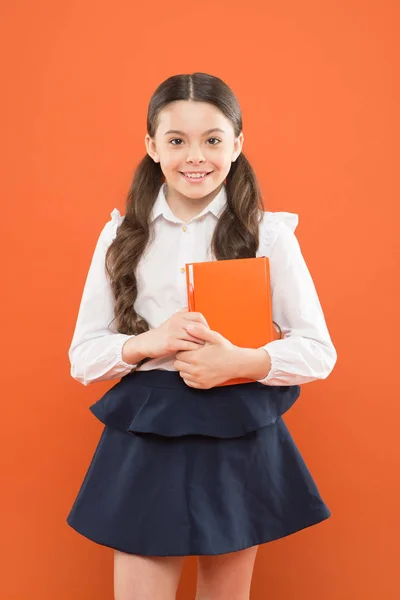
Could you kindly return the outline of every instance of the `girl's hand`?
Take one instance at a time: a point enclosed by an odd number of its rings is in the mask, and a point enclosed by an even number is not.
[[[195,350],[183,351],[179,351],[176,355],[176,359],[173,366],[179,371],[180,375],[188,386],[201,389],[208,389],[236,377],[240,348],[236,346],[217,332],[213,331],[201,324],[187,324],[187,331],[205,343],[204,346]]]
[[[201,313],[195,312],[189,312],[187,308],[180,310],[168,319],[158,327],[141,334],[141,348],[144,355],[150,358],[156,358],[183,351],[193,351],[197,350],[204,345],[204,341],[191,335],[185,327],[190,323],[195,323],[202,324],[205,330],[209,327],[205,318]]]

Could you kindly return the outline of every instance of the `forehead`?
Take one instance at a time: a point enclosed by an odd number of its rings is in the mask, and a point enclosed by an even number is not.
[[[178,101],[170,104],[160,111],[158,118],[158,133],[164,135],[166,131],[171,129],[184,131],[187,135],[202,135],[204,131],[213,128],[221,128],[228,134],[233,131],[233,125],[217,107],[207,102]]]

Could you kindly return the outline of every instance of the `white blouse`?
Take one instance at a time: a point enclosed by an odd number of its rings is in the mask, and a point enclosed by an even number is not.
[[[283,339],[271,341],[263,347],[271,356],[271,371],[259,382],[266,385],[294,385],[327,378],[336,363],[337,355],[329,334],[317,293],[294,232],[298,223],[298,214],[266,211],[260,224],[260,241],[257,256],[268,256],[270,263],[273,320],[281,327]],[[226,204],[226,191],[225,186],[201,213],[186,223],[175,217],[166,201],[166,182],[161,187],[153,208],[151,220],[155,236],[142,257],[137,270],[138,295],[135,304],[135,311],[146,320],[150,328],[156,328],[178,310],[187,306],[185,263],[213,260],[210,251],[210,244],[215,226]],[[133,336],[117,332],[114,320],[114,300],[105,267],[105,255],[124,217],[115,208],[99,236],[85,283],[72,342],[69,351],[72,377],[85,385],[98,381],[121,378],[137,366],[122,361],[122,348],[125,342]],[[174,371],[174,355],[168,355],[161,358],[151,359],[139,366],[138,370],[164,369]]]

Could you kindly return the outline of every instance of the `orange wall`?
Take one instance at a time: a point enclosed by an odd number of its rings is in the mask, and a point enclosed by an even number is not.
[[[394,91],[395,3],[362,0],[253,2],[237,3],[206,0],[200,4],[154,1],[150,7],[133,2],[14,0],[1,6],[3,75],[2,115],[2,271],[5,308],[2,318],[3,353],[1,463],[2,499],[0,600],[109,600],[112,596],[112,551],[85,540],[64,523],[102,429],[87,408],[110,386],[103,382],[86,388],[70,378],[67,355],[84,281],[97,235],[114,207],[122,209],[135,165],[144,154],[146,104],[158,83],[173,74],[200,70],[221,76],[236,91],[244,113],[245,150],[258,173],[270,210],[287,210],[301,215],[297,234],[317,288],[340,360],[329,380],[304,385],[301,398],[285,419],[333,515],[329,521],[260,548],[253,581],[253,599],[307,600],[388,599],[399,598],[398,563],[400,483],[399,437],[400,393],[394,360],[399,288],[399,252],[394,240],[400,217],[394,187],[395,128],[399,103]],[[194,559],[187,562],[179,593],[180,600],[190,599],[194,584]]]

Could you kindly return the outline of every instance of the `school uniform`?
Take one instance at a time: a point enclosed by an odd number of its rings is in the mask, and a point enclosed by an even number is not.
[[[124,217],[114,208],[98,239],[85,284],[73,338],[69,351],[72,377],[86,385],[99,381],[121,379],[89,408],[105,426],[85,477],[67,519],[70,526],[94,542],[129,553],[152,556],[214,555],[232,552],[280,538],[325,520],[331,515],[282,417],[298,398],[301,384],[328,377],[337,359],[313,281],[294,233],[298,223],[298,215],[286,212],[264,212],[260,228],[260,242],[257,255],[270,257],[273,318],[281,327],[284,339],[271,341],[263,347],[271,356],[271,371],[257,382],[201,390],[187,386],[174,367],[174,355],[149,360],[137,367],[122,360],[122,347],[131,336],[117,332],[114,323],[113,297],[105,269],[105,255]],[[184,263],[212,260],[210,245],[215,226],[226,205],[225,185],[211,203],[196,217],[185,223],[174,216],[166,201],[167,184],[163,183],[150,216],[154,235],[137,268],[138,295],[135,304],[136,310],[154,329],[187,304]]]

